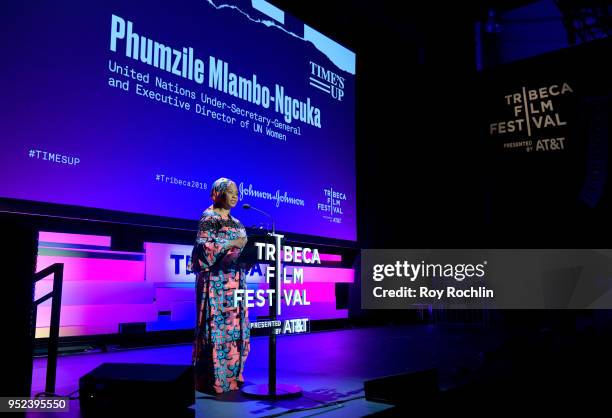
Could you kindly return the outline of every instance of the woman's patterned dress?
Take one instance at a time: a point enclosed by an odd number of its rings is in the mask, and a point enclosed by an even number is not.
[[[235,262],[241,250],[230,247],[229,242],[239,237],[246,237],[246,230],[239,220],[229,215],[221,215],[209,207],[201,216],[196,243],[201,255],[196,282],[196,325],[192,358],[195,376],[195,386],[198,391],[217,394],[237,389],[244,382],[243,373],[244,364],[250,349],[248,311],[244,303],[240,303],[237,307],[233,307],[233,289],[246,289],[245,273]],[[193,264],[199,261],[194,259]]]

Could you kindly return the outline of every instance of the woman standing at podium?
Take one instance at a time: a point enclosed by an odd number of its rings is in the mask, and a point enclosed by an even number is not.
[[[238,191],[235,183],[227,178],[220,178],[213,183],[211,193],[213,204],[204,211],[199,222],[199,228],[192,256],[192,269],[196,274],[196,325],[192,357],[195,377],[195,387],[198,391],[218,394],[239,388],[244,382],[243,373],[244,363],[250,350],[248,311],[243,301],[233,308],[233,294],[235,289],[246,289],[245,271],[238,265],[236,261],[247,241],[246,230],[239,220],[229,214],[238,202]]]

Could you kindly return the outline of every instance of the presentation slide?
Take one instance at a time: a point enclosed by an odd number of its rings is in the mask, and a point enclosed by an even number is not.
[[[0,197],[175,218],[196,220],[210,203],[210,187],[215,178],[228,177],[237,183],[241,203],[232,213],[248,227],[268,222],[261,214],[240,208],[244,202],[273,215],[279,231],[347,240],[356,240],[355,117],[355,53],[265,1],[178,0],[174,1],[59,1],[2,2],[3,60],[0,71],[6,97],[1,103]]]

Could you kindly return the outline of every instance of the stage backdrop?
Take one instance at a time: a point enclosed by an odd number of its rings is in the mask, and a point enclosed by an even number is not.
[[[355,54],[265,1],[176,0],[171,2],[129,1],[24,1],[3,1],[1,45],[4,65],[0,66],[5,98],[0,105],[3,121],[0,132],[3,139],[0,157],[0,195],[3,207],[10,207],[11,200],[41,202],[194,220],[209,203],[210,183],[221,176],[236,180],[242,200],[273,214],[281,231],[349,240],[356,240],[354,112],[355,92]],[[262,222],[258,213],[237,211],[236,215],[248,226]]]
[[[141,252],[112,251],[111,236],[73,234],[41,231],[39,237],[37,271],[55,263],[64,263],[64,273],[60,336],[86,336],[118,333],[122,325],[139,325],[143,331],[158,331],[184,329],[194,329],[196,316],[195,295],[195,275],[187,269],[192,246],[175,244],[145,242]],[[282,289],[295,289],[300,292],[306,292],[308,304],[299,304],[283,307],[281,320],[307,318],[311,321],[348,318],[348,309],[343,299],[343,288],[354,282],[355,269],[342,267],[342,254],[321,253],[321,264],[303,266],[303,284],[284,284]],[[266,263],[260,263],[247,272],[247,287],[252,290],[269,289],[265,279]],[[38,308],[36,337],[43,338],[49,335],[51,304],[49,299]],[[37,299],[52,290],[53,283],[52,277],[47,277],[36,284],[35,293]],[[260,317],[266,317],[269,311],[267,306],[249,308],[250,321],[255,322]],[[290,276],[294,267],[287,265],[287,272]]]

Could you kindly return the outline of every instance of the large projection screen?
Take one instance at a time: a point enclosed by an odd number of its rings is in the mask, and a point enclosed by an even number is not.
[[[210,184],[219,177],[229,177],[238,184],[241,200],[273,215],[280,231],[345,240],[356,240],[355,151],[355,54],[344,47],[265,1],[224,2],[197,0],[157,2],[139,1],[65,1],[3,2],[2,64],[0,74],[6,96],[1,105],[0,197],[6,202],[44,203],[165,217],[172,219],[196,219],[210,203]],[[247,227],[262,222],[260,213],[238,209],[235,214]]]

